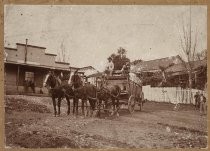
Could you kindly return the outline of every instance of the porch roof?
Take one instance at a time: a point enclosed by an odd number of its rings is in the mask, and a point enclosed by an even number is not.
[[[34,67],[43,68],[48,69],[61,70],[66,71],[70,71],[70,69],[68,68],[63,68],[51,66],[48,66],[35,64],[23,63],[11,61],[6,61],[3,63],[8,64],[12,64],[25,66]]]

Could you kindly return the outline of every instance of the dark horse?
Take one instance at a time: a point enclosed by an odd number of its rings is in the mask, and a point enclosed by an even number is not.
[[[97,87],[95,85],[88,83],[84,85],[81,84],[80,80],[81,80],[77,73],[73,75],[71,79],[71,82],[74,87],[74,92],[75,100],[74,107],[76,104],[76,112],[78,112],[78,100],[81,99],[82,101],[82,111],[84,116],[84,106],[85,104],[87,109],[87,101],[89,101],[91,111],[91,115],[92,114],[96,107],[96,103],[98,106],[98,114],[100,117],[100,108],[102,101],[104,101],[106,107],[110,106],[113,107],[113,114],[118,111],[119,107],[119,101],[118,97],[120,93],[120,87],[116,85],[109,87],[107,87],[103,85],[101,85],[100,89],[97,89]],[[109,103],[109,100],[111,100],[111,103]],[[116,108],[117,110],[114,109]],[[73,111],[74,113],[74,110]]]
[[[73,88],[73,90],[77,89],[81,87],[82,87],[83,84],[81,78],[78,74],[78,73],[77,69],[72,76],[71,78],[71,82],[70,84]],[[82,101],[82,111],[84,115],[84,99],[80,96],[76,96],[78,97],[74,97],[73,100],[73,113],[74,115],[76,109],[76,116],[78,113],[78,107],[79,99],[83,100]]]
[[[70,84],[73,88],[74,93],[73,104],[73,113],[74,115],[76,111],[76,115],[78,115],[78,104],[80,99],[82,102],[82,114],[85,115],[84,108],[86,105],[86,112],[87,110],[87,101],[89,101],[91,109],[92,110],[96,109],[95,108],[95,103],[97,99],[96,94],[97,90],[95,86],[91,84],[87,84],[83,85],[82,80],[78,73],[78,71],[75,71],[71,78],[71,82]]]
[[[56,77],[53,72],[49,72],[46,77],[43,84],[46,88],[46,86],[50,87],[50,91],[53,103],[54,110],[54,114],[55,116],[58,115],[59,117],[60,113],[61,100],[66,97],[68,108],[67,113],[69,116],[70,112],[70,99],[72,99],[74,95],[73,90],[71,86],[67,84],[62,84],[62,81],[58,78],[60,77]],[[58,99],[57,105],[58,107],[58,112],[57,114],[56,105],[56,99]]]
[[[87,110],[87,101],[89,101],[91,111],[93,114],[94,109],[95,110],[97,99],[97,90],[96,86],[95,86],[92,84],[87,84],[83,85],[75,89],[74,90],[75,98],[83,100],[82,101],[82,111],[84,115],[84,104],[86,107]]]
[[[99,86],[97,96],[99,102],[98,103],[98,114],[100,117],[100,113],[102,102],[104,102],[104,106],[106,113],[108,109],[108,108],[112,108],[111,111],[111,115],[114,115],[116,112],[118,115],[119,105],[119,97],[121,90],[119,86],[117,85],[110,86],[106,86],[106,82],[103,78],[102,80],[102,82]]]

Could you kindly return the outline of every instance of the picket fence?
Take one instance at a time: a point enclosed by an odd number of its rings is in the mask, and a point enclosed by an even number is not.
[[[205,91],[203,91],[195,89],[191,89],[191,92],[189,89],[185,89],[178,87],[152,87],[148,85],[149,86],[143,86],[144,98],[152,101],[161,102],[165,102],[177,104],[178,103],[191,104],[195,104],[195,101],[194,96],[198,90],[201,94],[202,92],[207,99],[207,95]]]

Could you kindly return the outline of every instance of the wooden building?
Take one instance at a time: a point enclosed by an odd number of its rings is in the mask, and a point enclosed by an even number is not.
[[[15,48],[11,48],[5,47],[4,50],[6,55],[4,60],[5,70],[5,91],[7,94],[16,93],[48,93],[47,88],[43,88],[43,81],[45,77],[49,70],[54,70],[55,74],[60,74],[61,72],[64,74],[69,74],[70,70],[69,65],[69,63],[55,61],[56,55],[54,54],[47,53],[45,47],[40,47],[38,46],[28,45],[26,41],[26,44],[17,43]]]
[[[178,64],[182,63],[179,55],[175,56],[174,56],[163,58],[152,60],[145,61],[141,61],[137,63],[131,63],[131,72],[138,73],[143,82],[143,85],[147,85],[156,86],[160,85],[160,84],[162,80],[162,73],[161,68],[166,68],[164,69],[170,68],[168,67]]]
[[[169,84],[170,82],[173,86],[187,88],[189,84],[189,77],[188,72],[185,66],[186,64],[188,67],[188,64],[186,62],[185,65],[183,63],[182,63],[171,66],[167,70],[166,68],[166,73],[168,78]],[[205,86],[207,82],[207,60],[205,59],[203,60],[198,60],[191,63],[193,68],[192,73],[192,88],[203,90],[205,89]]]
[[[180,58],[180,56],[176,55],[178,56],[175,56],[146,61],[140,61],[139,63],[131,65],[131,72],[134,72],[138,74],[141,78],[144,86],[146,85],[150,85],[153,87],[160,87],[158,86],[167,87],[180,87],[187,88],[189,84],[189,77],[188,72],[186,68],[186,64],[188,67],[188,63],[183,63]],[[192,72],[192,87],[194,88],[203,90],[204,89],[207,82],[207,60],[205,59],[201,60],[195,61],[191,63],[193,67]],[[163,85],[163,68],[164,70],[164,75],[166,79],[166,81]]]

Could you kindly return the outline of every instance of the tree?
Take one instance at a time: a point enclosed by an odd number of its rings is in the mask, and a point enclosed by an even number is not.
[[[124,64],[126,64],[126,62],[130,62],[130,59],[126,57],[127,50],[125,50],[125,49],[121,47],[117,50],[117,54],[114,53],[109,56],[113,59],[114,66],[114,70],[121,70]]]
[[[113,59],[116,57],[116,54],[114,53],[109,56]]]
[[[190,7],[190,17],[189,24],[184,24],[184,22],[183,21],[182,28],[182,34],[180,34],[180,41],[182,50],[184,54],[184,57],[181,57],[181,60],[186,69],[187,70],[189,79],[188,80],[189,85],[188,86],[190,89],[190,91],[192,87],[193,73],[194,62],[196,57],[195,58],[197,51],[196,47],[197,45],[197,30],[195,31],[194,38],[192,33],[191,16],[191,5]],[[185,58],[187,59],[184,59]],[[184,61],[185,60],[187,61]]]
[[[118,53],[121,58],[125,57],[125,56],[127,52],[124,48],[120,47],[118,50]]]
[[[191,104],[192,96],[192,87],[194,76],[193,69],[194,71],[194,62],[196,58],[197,50],[197,36],[198,38],[197,32],[198,34],[197,28],[196,30],[192,30],[191,13],[191,5],[190,7],[189,22],[190,23],[186,24],[185,24],[183,20],[182,29],[182,34],[180,34],[180,42],[182,51],[184,55],[185,56],[180,58],[180,59],[185,67],[188,74],[188,86],[189,90],[188,97]]]
[[[64,38],[62,42],[61,41],[60,51],[58,53],[58,61],[63,62],[69,62],[69,55],[68,57],[67,53],[64,43]]]

